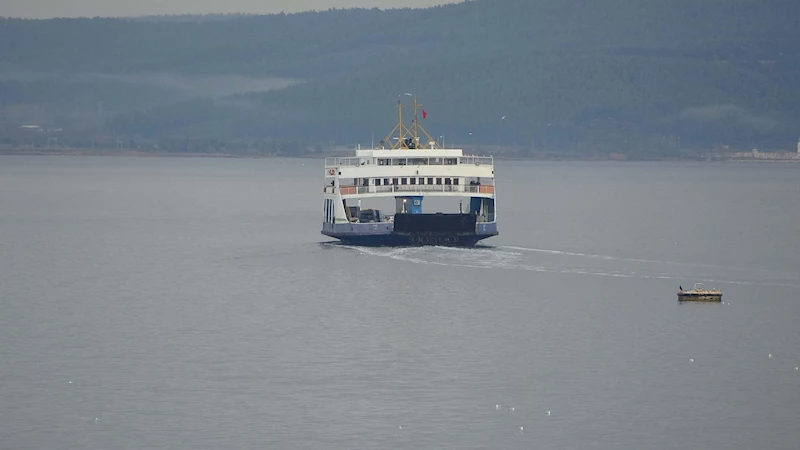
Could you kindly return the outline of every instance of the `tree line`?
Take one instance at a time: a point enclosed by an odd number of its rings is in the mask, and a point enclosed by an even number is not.
[[[0,108],[23,104],[106,104],[105,131],[129,137],[154,140],[191,137],[231,142],[256,138],[279,141],[316,142],[319,146],[366,140],[393,127],[395,96],[409,91],[419,96],[430,116],[423,123],[435,136],[444,135],[465,146],[507,145],[529,151],[621,152],[644,157],[673,157],[693,148],[782,146],[795,142],[800,111],[800,35],[795,18],[800,16],[800,3],[789,0],[724,0],[690,1],[478,0],[427,9],[357,9],[206,20],[59,19],[43,21],[0,19],[0,75],[6,80],[0,87]],[[120,83],[82,83],[76,73],[124,74],[173,73],[188,75],[226,74],[254,77],[281,76],[303,81],[284,89],[218,98],[190,98],[169,88]],[[47,78],[34,80],[13,79],[13,73],[47,73]]]

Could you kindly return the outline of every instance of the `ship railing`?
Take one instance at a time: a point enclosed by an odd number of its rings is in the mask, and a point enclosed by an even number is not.
[[[325,164],[326,168],[331,167],[356,167],[361,165],[366,162],[366,159],[358,157],[332,157],[325,159]]]
[[[493,157],[465,156],[461,157],[420,157],[406,158],[402,157],[386,158],[378,158],[377,165],[382,166],[414,166],[437,165],[458,165],[493,166]]]
[[[379,158],[375,164],[382,166],[388,165],[397,166],[447,165],[453,165],[457,164],[462,165],[487,166],[493,167],[493,157],[489,156],[463,156],[456,158],[434,157],[425,158],[427,157],[405,158],[401,157],[389,158]],[[356,167],[366,165],[372,165],[371,158],[353,157],[331,157],[325,159],[325,168]]]
[[[459,164],[481,166],[493,166],[493,157],[489,156],[490,157],[478,156],[463,156],[459,158]]]
[[[341,195],[370,194],[393,193],[411,194],[416,193],[422,194],[427,193],[438,193],[495,194],[494,186],[490,185],[402,185],[376,186],[358,186],[350,185],[348,186],[340,186],[339,188]],[[336,193],[336,188],[331,186],[325,186],[324,192],[330,194]]]

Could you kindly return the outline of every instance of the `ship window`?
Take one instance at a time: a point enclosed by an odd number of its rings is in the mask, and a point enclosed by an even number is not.
[[[455,158],[446,158],[445,161],[445,165],[456,165],[457,163],[457,159]]]
[[[434,184],[434,180],[431,176],[430,179],[429,177],[427,183],[428,185],[432,185]]]
[[[436,178],[436,183],[437,185],[441,185],[442,183],[442,178]]]
[[[433,165],[441,165],[442,163],[442,159],[440,158],[431,158],[430,160],[430,164]]]
[[[384,166],[384,161],[383,159],[379,159],[378,162],[378,164],[382,166],[383,164]]]
[[[428,159],[426,158],[414,158],[409,160],[409,164],[414,165],[427,165],[428,163]]]
[[[380,186],[381,184],[381,179],[376,179],[375,178],[374,183],[376,186]]]
[[[398,178],[393,178],[392,180],[392,184],[394,185],[398,185]]]
[[[384,178],[383,184],[387,186],[390,185],[389,179],[387,177],[385,180]]]
[[[444,179],[445,185],[451,185],[452,183],[452,182],[451,178],[446,178]]]
[[[453,184],[455,185],[459,185],[459,178],[454,178],[453,180]]]
[[[416,185],[416,183],[417,179],[415,178],[410,178],[410,184],[412,185]]]
[[[407,185],[407,178],[402,178],[401,180],[401,184],[403,185]]]
[[[368,178],[364,178],[362,184],[364,186],[369,186],[369,180]]]
[[[325,202],[325,216],[326,222],[330,223],[333,222],[332,217],[332,202],[330,199],[326,199]]]
[[[425,183],[425,178],[419,178],[419,183],[420,185],[424,185]]]

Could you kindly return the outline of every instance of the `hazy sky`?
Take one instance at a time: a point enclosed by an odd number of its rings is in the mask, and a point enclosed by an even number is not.
[[[232,13],[236,12],[259,13],[295,12],[315,9],[322,10],[331,8],[368,7],[390,8],[395,7],[424,7],[447,3],[456,3],[460,0],[0,0],[0,16],[33,18],[115,16],[135,16],[157,14]]]

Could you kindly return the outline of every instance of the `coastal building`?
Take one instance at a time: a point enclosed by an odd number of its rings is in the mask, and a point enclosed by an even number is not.
[[[745,160],[770,161],[795,161],[800,162],[800,139],[798,139],[797,148],[797,152],[788,151],[768,152],[764,152],[754,149],[748,152],[736,152],[729,155],[727,159],[741,161]]]

